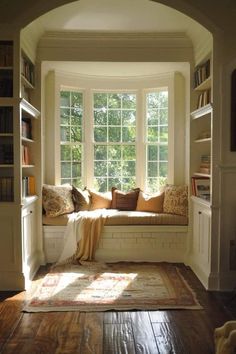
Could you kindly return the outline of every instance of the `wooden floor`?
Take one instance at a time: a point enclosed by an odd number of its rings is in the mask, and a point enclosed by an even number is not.
[[[0,353],[10,353],[41,354],[62,353],[99,354],[103,353],[110,354],[126,353],[147,354],[157,353],[164,354],[168,353],[181,354],[207,354],[214,353],[213,331],[215,327],[221,326],[224,322],[234,316],[233,312],[227,311],[220,299],[216,294],[205,291],[198,280],[189,268],[179,264],[182,274],[195,291],[204,310],[133,311],[125,312],[114,311],[89,313],[79,312],[27,313],[21,312],[25,294],[22,292],[9,297],[10,293],[0,293]],[[46,271],[42,267],[40,275]]]

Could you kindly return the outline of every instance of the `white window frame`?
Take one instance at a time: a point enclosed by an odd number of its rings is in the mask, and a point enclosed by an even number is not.
[[[92,102],[93,92],[129,92],[136,93],[137,97],[136,124],[137,136],[141,137],[136,142],[136,153],[137,157],[136,164],[136,171],[144,170],[146,164],[145,141],[145,119],[143,119],[145,112],[145,105],[143,101],[145,100],[145,92],[153,92],[157,89],[164,88],[168,90],[168,113],[169,117],[168,124],[168,183],[174,183],[175,168],[174,163],[174,136],[175,138],[174,128],[176,124],[174,114],[174,81],[175,73],[170,73],[153,77],[135,78],[124,79],[116,78],[109,79],[105,78],[90,78],[78,76],[79,77],[61,74],[55,73],[56,80],[55,91],[60,90],[55,93],[55,115],[54,119],[55,129],[55,153],[54,157],[56,174],[54,172],[55,178],[55,183],[60,183],[60,154],[56,150],[60,143],[60,136],[58,126],[59,123],[58,118],[60,110],[60,101],[58,98],[61,89],[76,90],[84,93],[84,156],[86,156],[86,168],[83,167],[84,186],[92,187],[93,183],[93,173],[88,172],[93,170],[93,132],[91,128],[93,121],[93,107]],[[136,185],[144,190],[146,186],[145,183],[146,171],[142,175],[136,172]]]

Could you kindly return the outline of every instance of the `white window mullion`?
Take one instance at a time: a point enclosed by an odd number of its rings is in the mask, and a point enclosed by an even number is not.
[[[136,125],[136,186],[137,186],[144,190],[145,189],[146,169],[146,160],[145,127],[145,119],[146,115],[145,104],[145,98],[143,93],[142,90],[138,90],[137,94]],[[142,171],[142,173],[139,172]]]
[[[87,89],[84,93],[84,151],[83,162],[84,182],[85,186],[90,187],[93,185],[93,171],[94,167],[93,166],[93,106],[92,91]]]

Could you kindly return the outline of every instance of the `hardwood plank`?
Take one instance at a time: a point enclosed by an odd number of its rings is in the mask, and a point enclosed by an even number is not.
[[[106,354],[134,354],[136,353],[135,348],[131,322],[124,324],[104,324],[104,349],[103,353]]]
[[[136,351],[137,354],[146,354],[159,353],[151,322],[149,317],[148,312],[144,312],[138,311],[136,312],[132,312],[131,315],[133,331],[134,338]]]
[[[131,320],[130,313],[128,312],[123,311],[115,312],[112,311],[112,312],[109,311],[104,313],[104,323],[119,324],[130,322],[131,322]]]
[[[11,298],[6,299],[5,301],[1,303],[0,310],[0,351],[14,331],[19,322],[22,317],[22,315],[21,311],[23,306],[23,302],[25,298],[25,293],[23,292],[16,295]]]
[[[82,341],[80,351],[81,349],[80,353],[87,354],[102,354],[103,352],[103,313],[99,312],[92,312],[90,313],[86,313],[85,317],[83,333]]]

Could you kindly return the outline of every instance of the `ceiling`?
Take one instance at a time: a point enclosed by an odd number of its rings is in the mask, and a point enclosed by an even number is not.
[[[185,33],[191,40],[194,47],[199,44],[199,39],[207,41],[211,34],[194,20],[187,16],[171,8],[156,2],[148,0],[80,0],[57,8],[40,17],[25,28],[22,32],[23,36],[26,35],[36,45],[41,37],[46,35],[50,31],[63,31],[88,32],[125,33]],[[130,72],[134,75],[138,72],[143,75],[150,75],[169,71],[170,67],[165,67],[166,64],[153,63],[153,65],[141,63],[134,68],[134,64],[124,64],[116,66],[116,72],[118,76]],[[97,65],[85,63],[80,65],[80,70],[86,75],[86,68],[89,68],[88,72],[92,71],[94,75],[99,72],[109,76],[109,72],[114,72],[112,65],[97,63]],[[69,70],[78,71],[78,65],[75,64],[57,63],[56,68],[65,71]]]

